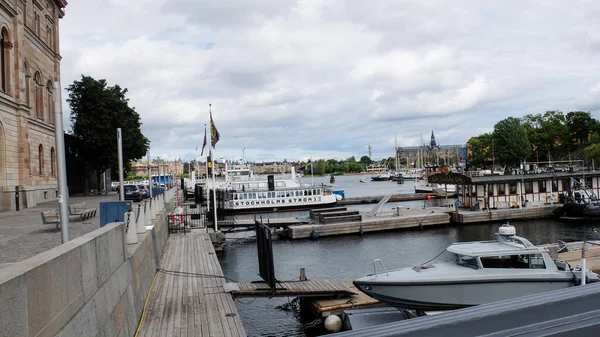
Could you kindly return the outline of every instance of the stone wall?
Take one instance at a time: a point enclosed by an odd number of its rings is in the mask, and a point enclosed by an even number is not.
[[[151,285],[168,236],[168,225],[163,211],[154,221],[154,230],[139,235],[138,244],[127,245],[123,223],[112,223],[60,246],[21,262],[0,270],[0,336],[14,337],[29,336],[134,336],[141,315],[144,302]]]

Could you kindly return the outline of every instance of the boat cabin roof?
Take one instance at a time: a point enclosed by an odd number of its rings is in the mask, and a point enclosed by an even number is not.
[[[498,240],[494,241],[485,241],[462,243],[455,243],[448,247],[447,251],[460,255],[477,256],[504,255],[545,253],[547,251],[543,248],[537,247],[532,244],[526,239],[516,236],[507,237],[507,236],[498,235]]]

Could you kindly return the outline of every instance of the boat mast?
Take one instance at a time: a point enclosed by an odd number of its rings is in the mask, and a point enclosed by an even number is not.
[[[395,171],[398,171],[399,169],[399,160],[398,155],[397,138],[397,132],[395,135]]]

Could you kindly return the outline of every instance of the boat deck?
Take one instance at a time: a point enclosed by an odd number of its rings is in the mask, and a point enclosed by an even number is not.
[[[225,280],[210,239],[208,234],[202,231],[193,231],[186,234],[171,234],[166,245],[160,266],[162,270],[156,276],[146,304],[146,311],[143,317],[138,337],[167,336],[212,336],[216,337],[225,336],[246,336],[246,334],[232,296],[224,290]]]

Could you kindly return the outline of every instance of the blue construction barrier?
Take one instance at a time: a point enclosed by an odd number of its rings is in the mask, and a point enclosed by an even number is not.
[[[108,201],[99,203],[100,213],[100,227],[102,227],[109,223],[116,222],[125,222],[124,213],[132,211],[133,201]]]

